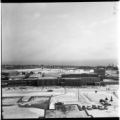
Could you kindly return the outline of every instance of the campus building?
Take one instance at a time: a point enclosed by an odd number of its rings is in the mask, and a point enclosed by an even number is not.
[[[17,86],[24,84],[22,85],[38,86],[74,86],[89,85],[95,85],[96,81],[97,83],[101,81],[101,79],[98,74],[89,74],[83,73],[85,74],[63,74],[59,77],[46,77],[36,78],[34,79],[29,77],[29,78],[18,80],[3,80],[2,82],[6,83],[6,85],[19,85]]]

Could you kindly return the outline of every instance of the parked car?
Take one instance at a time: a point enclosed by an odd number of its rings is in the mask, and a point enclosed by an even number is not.
[[[47,92],[53,92],[53,90],[47,90]]]

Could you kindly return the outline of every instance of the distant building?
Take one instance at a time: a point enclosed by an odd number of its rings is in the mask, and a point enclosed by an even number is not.
[[[61,75],[61,77],[59,81],[60,86],[61,85],[68,86],[74,86],[89,85],[95,85],[96,82],[100,82],[101,80],[99,76],[97,75],[99,74],[90,74],[85,73],[81,74],[65,74]]]
[[[105,68],[95,68],[94,71],[94,73],[97,73],[98,75],[105,76]]]

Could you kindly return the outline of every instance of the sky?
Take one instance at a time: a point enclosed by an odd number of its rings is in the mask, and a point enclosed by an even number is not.
[[[114,2],[73,2],[71,3],[2,3],[2,63],[5,64],[65,64],[70,65],[68,64],[75,65],[100,65],[117,64],[118,60],[117,34],[117,20],[116,7]]]

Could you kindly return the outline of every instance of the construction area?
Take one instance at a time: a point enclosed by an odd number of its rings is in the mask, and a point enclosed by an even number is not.
[[[4,119],[11,118],[11,119],[18,118],[80,118],[113,117],[119,117],[119,111],[118,101],[119,101],[118,97],[119,93],[118,94],[119,87],[118,80],[111,79],[107,79],[105,71],[100,73],[96,73],[92,70],[63,70],[57,69],[59,70],[51,69],[30,69],[29,70],[23,71],[28,73],[26,74],[31,73],[28,78],[27,76],[23,79],[19,77],[22,76],[19,69],[17,75],[8,75],[9,79],[2,79],[2,118],[6,118]],[[3,76],[1,77],[7,78],[5,75],[5,71]],[[21,84],[23,80],[24,82],[25,80],[25,84]],[[34,83],[36,82],[37,84]]]
[[[91,117],[118,117],[118,106],[118,86],[116,85],[108,85],[110,86],[102,87],[85,87],[81,88],[79,87],[75,88],[67,87],[55,87],[57,86],[49,87],[26,87],[15,87],[3,88],[2,90],[3,94],[2,101],[2,112],[3,118],[57,118],[61,117],[62,118]]]

